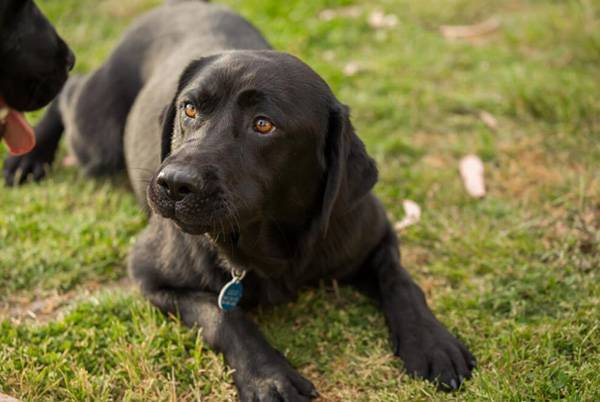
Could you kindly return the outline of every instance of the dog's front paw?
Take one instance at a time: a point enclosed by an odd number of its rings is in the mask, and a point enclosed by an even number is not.
[[[53,155],[49,155],[41,149],[34,148],[30,153],[19,156],[11,156],[7,157],[4,163],[3,174],[7,186],[20,185],[24,183],[30,178],[37,182],[43,179],[46,175],[53,160]]]
[[[439,389],[446,391],[457,390],[465,380],[471,378],[471,374],[476,365],[476,360],[463,343],[452,335],[439,322],[429,322],[425,324],[392,334],[393,338],[395,354],[403,360],[407,372],[412,376],[424,378],[437,384]]]
[[[283,401],[288,402],[304,402],[309,401],[317,397],[318,393],[313,384],[301,375],[282,357],[277,357],[263,364],[259,367],[248,368],[234,371],[234,379],[238,389],[240,400],[243,402],[279,402]]]

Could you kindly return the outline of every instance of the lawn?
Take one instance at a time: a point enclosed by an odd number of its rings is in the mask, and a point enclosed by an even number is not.
[[[344,287],[335,292],[331,282],[304,292],[296,303],[254,312],[266,336],[320,391],[322,401],[491,400],[544,400],[599,401],[600,397],[600,7],[596,1],[390,0],[217,0],[240,12],[260,29],[276,48],[298,55],[320,73],[352,111],[354,125],[378,163],[381,178],[376,190],[395,221],[403,218],[402,200],[415,200],[422,208],[422,221],[401,232],[403,261],[425,291],[435,313],[475,352],[479,365],[472,380],[456,394],[440,394],[429,384],[405,376],[400,362],[391,356],[383,318],[364,296]],[[220,401],[236,399],[231,374],[220,357],[204,346],[197,333],[154,311],[125,279],[127,250],[146,222],[123,177],[92,180],[61,164],[63,150],[48,181],[16,189],[0,188],[0,392],[28,401],[113,400],[140,401],[187,400]],[[160,2],[156,0],[41,0],[37,1],[77,53],[77,72],[88,72],[102,63],[131,19]],[[467,196],[458,175],[458,160],[467,153],[477,153],[485,162],[488,195],[480,201]],[[473,24],[494,17],[500,26],[488,35],[453,40],[443,36],[439,26]]]

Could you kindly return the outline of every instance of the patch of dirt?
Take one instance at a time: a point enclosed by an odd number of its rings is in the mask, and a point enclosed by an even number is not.
[[[16,324],[26,323],[31,324],[43,324],[62,317],[77,303],[89,299],[92,295],[109,290],[132,290],[134,287],[132,282],[127,277],[117,282],[109,283],[88,282],[73,290],[63,293],[56,291],[52,294],[41,297],[37,297],[33,300],[28,297],[18,295],[9,297],[7,301],[0,303],[0,321],[8,320]]]
[[[422,159],[423,163],[429,167],[437,169],[443,169],[452,166],[452,161],[449,157],[438,154],[428,154]]]
[[[413,244],[413,245],[401,247],[401,251],[402,261],[403,265],[410,270],[415,270],[422,266],[429,264],[431,260],[431,253],[428,248]]]
[[[568,165],[566,162],[550,161],[542,146],[533,140],[523,140],[518,144],[498,144],[499,158],[498,166],[489,169],[490,187],[506,195],[516,198],[537,200],[542,193],[542,187],[554,186],[558,185],[566,180],[569,173],[580,170],[576,165],[566,169]]]
[[[21,402],[21,401],[10,396],[0,393],[0,402]]]
[[[327,377],[322,374],[312,374],[319,369],[311,368],[304,370],[321,395],[316,401],[339,402],[362,400],[357,396],[366,395],[370,392],[369,383],[382,382],[386,384],[396,382],[405,375],[398,365],[399,359],[393,356],[386,344],[382,351],[374,351],[368,356],[340,356],[331,363],[331,367],[336,372],[351,376],[352,380],[341,376],[331,376]]]
[[[600,266],[600,202],[588,206],[555,209],[546,211],[548,217],[541,222],[538,226],[544,229],[543,243],[545,248],[548,252],[545,258],[549,261],[553,261],[559,266],[576,268],[581,273],[597,273]]]

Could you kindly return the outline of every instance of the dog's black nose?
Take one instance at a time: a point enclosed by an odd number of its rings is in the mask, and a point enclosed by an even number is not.
[[[188,167],[182,166],[167,165],[166,167],[162,169],[157,178],[157,184],[167,191],[168,197],[175,201],[182,201],[187,195],[200,192],[202,185],[202,179],[195,171]]]

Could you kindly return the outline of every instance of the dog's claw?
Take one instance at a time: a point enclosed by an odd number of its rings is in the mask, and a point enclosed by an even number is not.
[[[453,378],[450,382],[450,385],[453,390],[454,390],[458,389],[458,385],[456,380],[454,379]]]

